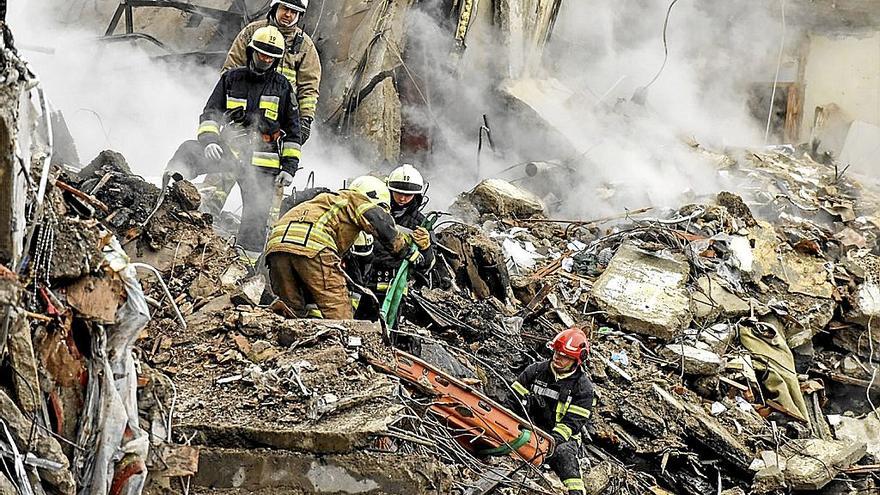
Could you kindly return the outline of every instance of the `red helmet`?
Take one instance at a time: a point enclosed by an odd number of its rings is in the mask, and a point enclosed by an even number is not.
[[[579,366],[588,358],[589,352],[589,343],[586,336],[582,330],[576,327],[572,327],[561,332],[551,341],[547,345],[550,349],[576,360]]]

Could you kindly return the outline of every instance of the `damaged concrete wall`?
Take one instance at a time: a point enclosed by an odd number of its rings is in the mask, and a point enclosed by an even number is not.
[[[16,58],[14,47],[6,45],[6,40],[12,40],[10,36],[0,38],[0,70],[2,70],[2,82],[0,82],[0,199],[0,258],[2,262],[17,261],[22,251],[25,227],[25,213],[26,177],[19,172],[22,166],[26,168],[30,165],[30,152],[29,137],[32,120],[25,91],[27,72],[21,61]],[[5,34],[7,26],[0,20],[0,28]]]
[[[318,36],[326,39],[320,45],[323,72],[321,105],[327,122],[344,136],[357,139],[354,144],[363,160],[369,163],[378,163],[384,159],[396,163],[400,150],[401,105],[391,71],[401,66],[405,42],[405,16],[413,0],[386,0],[371,2],[359,0],[326,0],[321,7],[328,17],[318,28]]]
[[[863,33],[843,34],[814,34],[809,37],[807,54],[805,58],[804,86],[804,117],[800,134],[806,139],[816,133],[837,135],[836,139],[832,137],[823,140],[823,147],[840,157],[846,134],[853,122],[858,121],[880,126],[880,48],[880,32],[868,31]],[[823,129],[817,126],[814,130],[816,108],[836,105],[836,112],[839,116],[836,126],[843,127],[836,132],[833,121]]]

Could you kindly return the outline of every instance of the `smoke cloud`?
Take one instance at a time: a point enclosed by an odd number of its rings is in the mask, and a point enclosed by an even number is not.
[[[763,123],[752,116],[747,104],[752,83],[772,83],[781,36],[778,5],[740,0],[678,1],[671,13],[667,35],[669,58],[660,76],[647,91],[644,107],[630,102],[632,95],[655,76],[663,60],[662,26],[668,3],[655,0],[620,0],[605,2],[564,1],[541,62],[523,70],[525,59],[508,58],[508,54],[528,51],[503,44],[503,38],[489,29],[471,31],[464,55],[452,57],[454,25],[439,0],[422,1],[408,16],[407,69],[397,75],[397,84],[416,83],[424,97],[403,107],[407,122],[430,130],[434,145],[432,155],[412,157],[431,183],[432,207],[440,209],[483,177],[524,178],[523,165],[530,161],[556,161],[575,172],[564,185],[540,188],[539,177],[519,182],[542,193],[554,193],[558,215],[594,216],[631,208],[680,204],[682,197],[714,193],[722,186],[712,165],[685,144],[687,137],[712,148],[763,145]],[[157,178],[179,143],[194,137],[199,114],[219,74],[211,68],[155,61],[156,49],[145,42],[109,44],[97,41],[117,3],[110,0],[74,1],[14,2],[8,17],[26,58],[40,77],[55,108],[64,112],[83,163],[108,147],[124,153],[136,174]],[[294,182],[302,188],[310,170],[318,170],[319,185],[338,188],[344,179],[369,171],[375,164],[364,164],[318,126],[304,150],[304,168]],[[483,114],[489,119],[496,152],[485,141],[478,165],[477,142]],[[198,34],[185,27],[169,35],[172,44]],[[789,25],[787,37],[789,47],[798,41],[798,32]],[[528,102],[528,106],[510,97],[511,93]]]
[[[563,2],[552,36],[546,47],[541,65],[520,73],[514,64],[503,63],[510,47],[501,46],[498,35],[471,33],[459,74],[452,74],[443,63],[435,64],[422,79],[433,82],[433,115],[417,109],[407,110],[426,126],[438,123],[448,147],[432,158],[434,170],[428,174],[441,195],[451,196],[476,181],[477,130],[483,113],[488,115],[499,152],[494,154],[485,149],[480,162],[480,177],[522,178],[525,161],[564,161],[576,174],[553,195],[560,201],[558,215],[596,216],[644,206],[671,206],[695,195],[716,193],[723,186],[708,159],[690,149],[685,140],[692,139],[710,149],[763,145],[763,123],[751,115],[748,102],[754,83],[772,83],[782,34],[778,4],[742,0],[680,1],[672,8],[667,31],[668,60],[658,79],[647,89],[644,107],[629,101],[639,88],[648,84],[663,63],[662,27],[669,3],[655,0],[620,0],[612,2]],[[449,44],[450,28],[437,25],[439,7],[415,12],[410,16],[412,45],[442,47]],[[530,104],[526,110],[499,95],[497,88],[507,87]],[[789,48],[797,44],[798,32],[789,25],[786,37]],[[536,190],[543,187],[527,180],[521,183]],[[543,120],[549,121],[556,132],[547,133]]]

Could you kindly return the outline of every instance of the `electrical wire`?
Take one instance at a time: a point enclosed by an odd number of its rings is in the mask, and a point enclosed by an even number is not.
[[[664,59],[658,71],[648,84],[643,88],[646,90],[660,77],[668,61],[668,56],[669,52],[668,50],[667,29],[670,16],[672,9],[679,0],[672,0],[668,7],[663,26],[662,38],[664,49]]]
[[[780,44],[771,98],[764,138],[764,145],[768,144],[771,122],[774,111],[775,100],[784,50],[786,37],[786,17],[785,0],[780,0],[781,10],[781,22],[782,28]]]

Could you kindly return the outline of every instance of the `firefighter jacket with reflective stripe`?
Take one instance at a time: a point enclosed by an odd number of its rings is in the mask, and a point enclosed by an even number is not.
[[[291,97],[290,83],[282,76],[272,71],[259,75],[246,68],[239,68],[222,74],[203,110],[198,131],[198,140],[204,144],[216,143],[223,145],[240,160],[270,172],[276,173],[281,169],[293,175],[298,168],[301,151],[300,119],[296,103]]]
[[[314,118],[319,94],[319,87],[322,71],[319,57],[312,39],[298,25],[287,29],[276,25],[285,37],[286,43],[286,50],[278,69],[289,81],[296,92],[301,117]],[[253,34],[258,28],[271,24],[267,19],[253,22],[244,28],[235,39],[229,51],[222,70],[226,71],[235,68],[245,66],[247,62],[246,48]]]
[[[362,229],[373,236],[378,244],[387,246],[390,252],[403,256],[410,243],[410,239],[396,230],[393,218],[381,208],[372,203],[369,198],[361,193],[344,189],[334,193],[323,193],[310,200],[295,206],[274,224],[269,236],[266,253],[283,252],[314,258],[322,249],[330,249],[339,254],[344,254],[350,249]]]
[[[519,376],[512,386],[515,393],[510,395],[507,402],[508,407],[519,414],[523,413],[523,403],[530,419],[540,428],[562,438],[564,442],[574,437],[579,438],[581,430],[586,424],[591,415],[593,399],[593,384],[585,372],[579,368],[572,374],[558,379],[551,369],[550,359],[530,365]]]
[[[370,271],[370,282],[372,290],[377,288],[381,291],[387,290],[387,286],[393,279],[401,263],[400,259],[396,257],[382,246],[375,246],[373,254],[372,265]],[[406,234],[420,226],[425,220],[425,216],[418,210],[423,200],[423,195],[417,195],[404,207],[400,207],[392,202],[392,209],[391,214],[397,224]],[[411,266],[420,273],[426,273],[434,266],[435,258],[433,244],[421,253],[422,257]]]

